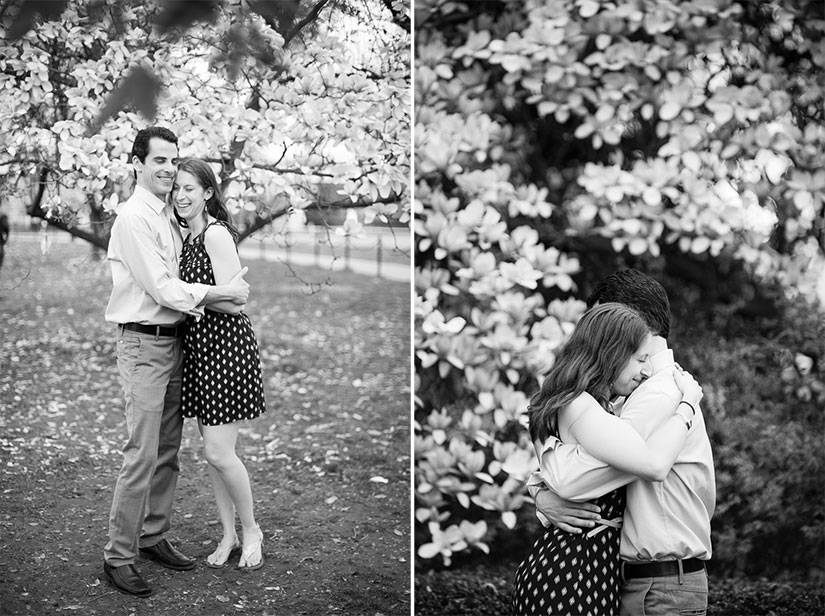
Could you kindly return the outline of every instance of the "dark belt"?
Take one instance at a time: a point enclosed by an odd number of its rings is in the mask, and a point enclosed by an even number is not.
[[[663,561],[643,563],[633,563],[623,562],[623,574],[625,579],[655,577],[672,576],[676,576],[680,574],[679,561],[682,564],[681,573],[690,573],[699,571],[704,569],[706,562],[695,557],[683,560]]]
[[[118,326],[123,330],[153,335],[157,337],[177,337],[183,335],[183,323],[175,326],[150,325],[135,323],[125,323]]]

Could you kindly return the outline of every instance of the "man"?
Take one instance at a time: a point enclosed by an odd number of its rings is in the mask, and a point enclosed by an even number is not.
[[[664,482],[647,482],[608,466],[576,445],[563,445],[545,454],[541,462],[542,475],[533,474],[527,486],[536,500],[538,517],[546,526],[551,523],[564,531],[575,532],[594,526],[598,508],[591,504],[564,500],[558,494],[579,501],[591,499],[627,483],[627,501],[621,536],[622,580],[621,615],[705,614],[707,607],[707,576],[705,564],[711,558],[710,521],[715,505],[715,486],[712,453],[701,410],[697,407],[685,445]],[[658,282],[636,270],[629,269],[616,272],[601,282],[587,301],[588,308],[602,302],[620,302],[637,310],[657,334],[651,362],[654,373],[630,395],[616,411],[646,439],[668,415],[663,409],[681,397],[672,375],[675,360],[666,340],[670,327],[669,303],[665,291]]]
[[[153,592],[134,566],[138,551],[173,570],[189,570],[196,564],[176,549],[162,536],[169,528],[179,467],[178,459],[183,423],[180,409],[183,320],[187,314],[202,316],[203,306],[223,300],[243,305],[248,297],[248,284],[243,280],[244,268],[226,285],[213,286],[183,283],[178,277],[178,261],[183,240],[166,199],[174,183],[178,155],[177,136],[166,128],[154,127],[138,131],[131,154],[137,183],[133,194],[120,209],[112,229],[108,253],[114,285],[104,318],[118,326],[117,361],[124,393],[128,439],[123,451],[123,464],[116,482],[109,522],[109,540],[104,549],[104,574],[120,592],[145,597]]]
[[[6,214],[0,213],[0,269],[1,271],[4,258],[5,244],[7,243],[10,231],[9,223],[8,218]]]

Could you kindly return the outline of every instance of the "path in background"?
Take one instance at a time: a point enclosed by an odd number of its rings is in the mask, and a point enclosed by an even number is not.
[[[275,261],[336,271],[348,270],[356,273],[399,281],[411,281],[411,232],[403,227],[393,229],[365,227],[359,236],[336,235],[332,229],[310,226],[304,231],[292,231],[276,234],[269,232],[265,234],[254,234],[240,244],[239,253],[243,258]]]
[[[245,259],[261,259],[271,262],[281,262],[291,265],[310,266],[329,271],[351,271],[355,273],[396,281],[410,281],[412,277],[411,264],[411,232],[403,227],[393,229],[366,227],[360,235],[349,237],[336,235],[332,229],[328,232],[322,228],[309,226],[306,231],[291,231],[277,234],[272,232],[254,234],[243,241],[239,246],[239,255]],[[16,241],[38,241],[43,247],[52,242],[64,243],[77,240],[67,233],[59,230],[48,230],[45,235],[38,231],[14,231],[7,248],[11,249]]]

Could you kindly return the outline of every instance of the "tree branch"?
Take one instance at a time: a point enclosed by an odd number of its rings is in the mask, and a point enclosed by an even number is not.
[[[411,20],[408,14],[402,10],[395,10],[394,4],[393,0],[382,0],[383,5],[385,6],[392,16],[392,22],[407,32],[411,32]]]
[[[290,208],[287,206],[263,216],[259,216],[254,223],[239,233],[237,243],[239,244],[248,237],[272,222],[274,220],[285,214]]]
[[[26,210],[28,215],[45,221],[51,226],[64,231],[75,237],[82,239],[104,250],[108,249],[108,237],[102,237],[95,234],[70,225],[58,219],[48,216],[42,206],[42,201],[45,191],[47,179],[52,170],[47,166],[43,166],[40,170],[38,180],[38,187],[37,192]]]
[[[352,209],[365,208],[378,203],[396,203],[398,200],[392,197],[382,198],[371,201],[360,201],[353,203],[348,199],[327,203],[312,203],[303,210],[342,209]],[[237,244],[239,244],[251,235],[285,214],[289,211],[291,206],[288,205],[263,216],[259,216],[251,225],[238,234]]]
[[[293,25],[289,32],[284,35],[284,48],[288,45],[295,36],[297,36],[304,27],[317,19],[321,11],[328,2],[330,0],[319,0],[308,13],[305,17]]]

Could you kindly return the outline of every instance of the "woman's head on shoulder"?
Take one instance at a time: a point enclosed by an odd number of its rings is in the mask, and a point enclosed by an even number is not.
[[[210,217],[223,222],[227,224],[234,236],[236,232],[229,219],[229,213],[223,201],[220,184],[214,171],[209,163],[199,158],[189,157],[181,159],[178,163],[177,173],[172,195],[176,203],[176,216],[182,227],[190,226],[185,222],[186,215],[181,215],[178,211],[177,197],[185,197],[183,188],[194,185],[201,190],[195,191],[203,201],[203,210],[202,214],[207,223]]]
[[[637,311],[623,304],[608,302],[598,304],[586,312],[580,319],[567,341],[557,354],[553,366],[547,374],[539,391],[531,398],[530,425],[531,438],[543,440],[556,429],[558,412],[582,393],[588,393],[605,408],[612,397],[629,395],[649,374],[647,346],[652,339],[651,329]]]

